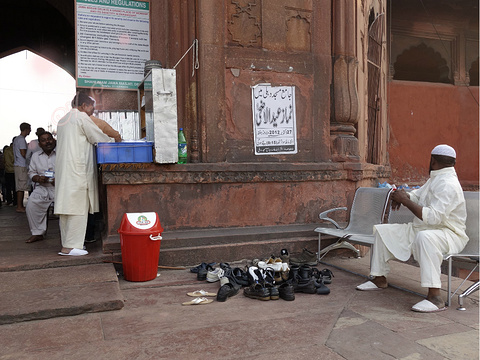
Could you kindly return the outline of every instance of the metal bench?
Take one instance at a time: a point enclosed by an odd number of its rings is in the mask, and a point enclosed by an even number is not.
[[[373,240],[373,226],[382,223],[384,218],[391,189],[387,188],[375,188],[361,187],[356,190],[354,198],[351,206],[349,222],[345,228],[341,228],[337,222],[327,216],[332,212],[341,210],[346,211],[347,207],[334,208],[320,213],[319,218],[328,221],[336,227],[317,227],[314,231],[319,233],[318,248],[318,261],[330,251],[335,249],[344,248],[354,251],[359,258],[360,252],[348,240],[364,236],[372,236]],[[333,236],[339,238],[337,242],[321,250],[322,235]]]

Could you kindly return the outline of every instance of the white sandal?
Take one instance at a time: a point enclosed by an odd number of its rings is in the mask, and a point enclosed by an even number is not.
[[[215,296],[217,295],[214,293],[210,293],[202,289],[203,290],[198,290],[194,292],[190,292],[186,294],[189,296],[196,297]]]
[[[208,299],[204,297],[198,297],[188,302],[185,302],[181,304],[184,305],[192,305],[207,304],[213,302],[213,300],[212,299]]]

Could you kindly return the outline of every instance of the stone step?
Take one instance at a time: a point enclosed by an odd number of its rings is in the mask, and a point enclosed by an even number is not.
[[[281,249],[285,248],[292,254],[301,252],[304,247],[316,252],[318,235],[313,231],[317,224],[298,224],[288,225],[215,229],[165,231],[162,235],[159,264],[165,266],[189,266],[204,262],[230,262],[245,259],[264,258],[272,255],[279,256]],[[104,239],[103,248],[105,253],[110,252],[114,253],[121,252],[119,235]]]
[[[73,266],[23,271],[0,272],[0,324],[5,324],[63,316],[70,316],[85,313],[117,310],[123,308],[124,300],[120,290],[115,268],[112,264],[91,264],[89,265]]]

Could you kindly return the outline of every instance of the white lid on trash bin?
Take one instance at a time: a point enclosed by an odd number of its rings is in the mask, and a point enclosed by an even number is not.
[[[127,218],[131,225],[135,227],[136,228],[141,229],[143,230],[152,228],[156,223],[157,218],[157,214],[154,212],[146,212],[144,213],[126,213]]]

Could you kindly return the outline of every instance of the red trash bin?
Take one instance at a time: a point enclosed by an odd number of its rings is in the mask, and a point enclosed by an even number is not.
[[[155,212],[145,212],[143,213],[128,213],[124,214],[119,230],[121,246],[122,259],[124,278],[129,281],[147,281],[155,279],[157,276],[159,256],[162,229],[158,216]]]

